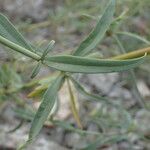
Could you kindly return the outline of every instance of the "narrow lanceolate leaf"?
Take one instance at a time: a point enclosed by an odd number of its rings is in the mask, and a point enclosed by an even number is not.
[[[73,55],[83,56],[87,54],[97,46],[97,45],[102,39],[105,34],[105,33],[108,29],[112,21],[114,12],[115,12],[115,0],[110,0],[109,4],[108,5],[104,11],[102,16],[94,29],[89,35],[80,45],[77,49],[77,50],[73,52]]]
[[[134,33],[128,32],[117,32],[117,34],[125,35],[130,37],[133,38],[134,38],[147,44],[150,45],[150,41],[149,41],[143,37],[140,36]]]
[[[45,56],[53,49],[55,42],[53,39],[52,42],[51,40],[47,47],[44,51],[42,56],[41,59],[42,60],[44,60]]]
[[[74,78],[70,76],[69,78],[70,78],[78,92],[80,93],[88,99],[86,100],[96,101],[94,102],[99,102],[104,101],[102,102],[110,103],[110,102],[109,98],[103,97],[100,96],[96,94],[92,94],[85,90],[83,86],[76,80]]]
[[[38,63],[34,68],[31,74],[31,78],[34,78],[39,72],[42,64],[40,63],[42,62],[38,62]]]
[[[125,140],[127,139],[127,135],[123,135],[121,134],[119,135],[112,135],[104,136],[104,135],[100,137],[98,137],[95,141],[84,148],[81,150],[95,150],[100,149],[103,145],[112,144],[116,143],[120,141]]]
[[[32,140],[37,136],[41,129],[43,125],[51,111],[55,103],[56,97],[57,97],[57,93],[61,86],[64,80],[64,76],[62,75],[58,76],[55,80],[54,79],[47,90],[44,95],[43,98],[42,102],[33,120],[30,131],[29,136],[29,140]]]
[[[84,57],[84,58],[82,57],[66,55],[60,55],[62,56],[57,56],[47,57],[44,62],[47,65],[58,70],[70,72],[79,73],[90,73],[88,74],[97,73],[106,73],[123,71],[128,70],[137,66],[143,62],[145,57],[145,56],[133,59],[125,60],[119,60],[97,59],[90,58]]]
[[[15,43],[16,44],[29,50],[33,51],[31,46],[30,45],[24,38],[17,30],[13,25],[5,16],[0,13],[0,35],[10,41]]]

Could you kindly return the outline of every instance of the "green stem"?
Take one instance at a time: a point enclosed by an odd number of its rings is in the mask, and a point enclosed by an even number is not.
[[[12,42],[1,36],[0,37],[0,43],[12,49],[25,55],[35,60],[39,61],[41,58],[42,57],[37,54],[31,51],[16,44]]]

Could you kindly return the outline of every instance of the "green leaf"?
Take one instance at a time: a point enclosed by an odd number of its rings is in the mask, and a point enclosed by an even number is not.
[[[77,49],[77,50],[73,52],[73,55],[84,56],[89,53],[92,49],[94,49],[97,45],[102,39],[105,34],[105,33],[108,29],[112,21],[114,12],[115,12],[115,0],[111,0],[108,5],[104,11],[102,16],[94,29],[90,34],[80,45]]]
[[[42,56],[41,59],[42,60],[44,60],[45,56],[53,49],[55,42],[53,39],[52,42],[51,40],[47,47],[44,51]]]
[[[28,95],[29,98],[34,97],[41,97],[45,92],[48,88],[53,80],[56,79],[59,73],[58,72],[52,73],[47,76],[37,80],[33,81],[32,81],[29,83],[27,84],[31,87],[35,86],[36,85],[35,89],[32,90]],[[32,85],[33,82],[33,86]]]
[[[129,37],[134,38],[147,44],[150,45],[150,41],[149,41],[143,37],[140,36],[134,33],[128,32],[116,32],[117,34],[129,36]]]
[[[75,87],[78,91],[80,93],[84,96],[90,100],[97,101],[95,102],[100,102],[101,100],[105,102],[108,102],[110,100],[104,97],[102,97],[96,94],[92,94],[86,91],[82,85],[76,80],[72,77],[70,75],[69,77],[73,83]]]
[[[43,98],[42,102],[33,120],[30,131],[29,136],[29,140],[31,140],[31,141],[37,136],[41,129],[43,125],[51,111],[55,103],[56,97],[57,97],[57,93],[61,86],[64,80],[64,76],[61,75],[59,76],[54,80],[52,82],[47,90],[44,95]]]
[[[101,102],[105,103],[118,108],[118,105],[114,103],[113,102],[111,98],[103,97],[97,94],[93,94],[85,90],[85,89],[78,81],[73,78],[74,77],[69,76],[69,77],[73,83],[75,87],[78,91],[79,93],[86,97],[86,99],[90,101]]]
[[[81,135],[89,135],[87,134],[92,135],[100,135],[100,133],[92,131],[84,130],[78,129],[80,128],[75,128],[74,126],[69,123],[65,121],[56,120],[52,120],[52,123],[57,126],[61,127],[66,130],[75,132]]]
[[[13,25],[5,16],[0,13],[0,35],[8,40],[12,41],[10,42],[14,42],[14,43],[27,49],[33,51],[32,47],[31,46],[24,38],[17,30]]]
[[[54,125],[61,127],[66,130],[73,131],[75,132],[76,128],[72,126],[72,125],[67,122],[58,120],[54,120],[52,121]]]
[[[112,135],[105,137],[105,136],[97,138],[94,142],[90,144],[86,147],[81,150],[97,150],[97,148],[100,149],[100,147],[104,146],[102,145],[112,144],[116,143],[120,141],[125,140],[127,139],[127,135],[123,135],[119,134],[121,135]]]
[[[14,128],[6,132],[8,133],[12,133],[16,131],[20,128],[21,128],[24,122],[24,120],[21,120],[19,124]]]
[[[144,56],[137,58],[126,60],[116,60],[100,59],[96,59],[84,57],[85,58],[81,57],[68,55],[59,55],[61,56],[57,56],[47,57],[44,62],[47,65],[58,70],[70,72],[79,73],[89,73],[87,74],[94,73],[106,73],[123,71],[128,70],[135,67],[139,66],[144,60],[145,56]]]
[[[42,61],[38,62],[38,63],[34,68],[31,74],[31,78],[34,78],[39,72],[41,68],[42,63],[40,62]]]
[[[14,111],[16,116],[22,119],[27,120],[33,120],[34,116],[35,116],[35,112],[30,109],[26,107],[27,108],[14,108],[13,111]]]

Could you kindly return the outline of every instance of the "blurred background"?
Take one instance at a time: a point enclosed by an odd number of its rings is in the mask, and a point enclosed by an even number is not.
[[[150,105],[149,101],[150,99],[150,59],[148,58],[143,64],[131,72],[91,75],[78,74],[78,79],[87,90],[93,93],[109,97],[113,103],[120,104],[120,109],[117,109],[111,105],[100,101],[99,103],[88,101],[74,90],[77,98],[78,109],[84,130],[79,130],[70,110],[69,98],[66,86],[65,84],[59,93],[59,108],[54,117],[59,121],[52,123],[49,120],[45,125],[38,138],[33,145],[28,148],[34,150],[67,150],[71,149],[96,150],[149,150],[150,148],[150,115],[149,111]],[[37,51],[42,51],[51,40],[57,41],[52,54],[68,52],[76,49],[84,38],[89,34],[96,24],[109,0],[17,0],[0,0],[0,12],[7,16],[9,19],[28,41],[34,45]],[[40,72],[36,78],[31,80],[30,75],[36,63],[30,59],[5,47],[0,44],[0,150],[15,150],[18,145],[24,142],[27,138],[32,119],[40,103],[41,98],[49,83],[55,75],[55,71],[49,68],[43,66]],[[150,44],[150,0],[117,0],[116,9],[114,19],[118,19],[111,27],[100,44],[95,49],[102,58],[106,58],[149,46]],[[143,103],[147,106],[145,107],[140,103]]]

